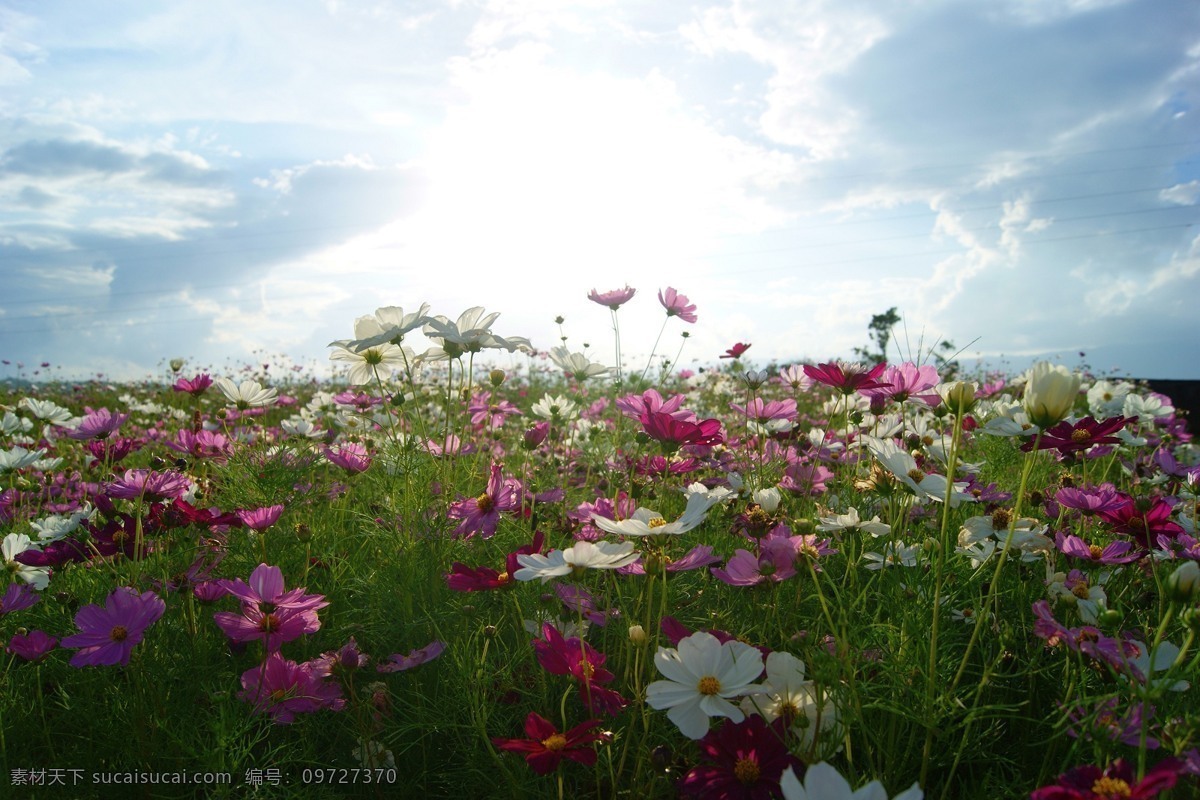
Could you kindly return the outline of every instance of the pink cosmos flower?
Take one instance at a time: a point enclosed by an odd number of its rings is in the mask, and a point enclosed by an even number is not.
[[[133,648],[141,640],[145,630],[162,616],[166,604],[153,592],[137,593],[133,588],[119,587],[109,595],[103,608],[94,604],[89,604],[78,611],[74,619],[81,632],[62,639],[61,646],[67,648],[80,648],[70,661],[71,666],[79,667],[91,665],[127,665]]]
[[[764,546],[761,557],[739,548],[723,569],[713,567],[710,571],[717,579],[730,586],[753,586],[767,581],[780,582],[795,575],[795,550],[786,540],[778,541],[772,546]]]
[[[174,391],[187,393],[195,397],[200,397],[213,382],[210,376],[202,373],[196,375],[191,379],[179,378],[172,387]]]
[[[684,322],[693,323],[697,322],[696,306],[690,303],[688,298],[671,287],[667,287],[665,291],[660,289],[658,296],[660,302],[666,310],[668,317],[679,316]]]
[[[241,680],[243,689],[237,697],[254,705],[254,713],[268,713],[277,724],[290,724],[298,713],[311,713],[324,709],[340,711],[345,705],[340,686],[334,682],[327,680],[330,675],[328,666],[319,659],[299,664],[283,658],[278,652],[271,652],[263,665],[254,667],[243,673]]]
[[[520,508],[521,484],[515,479],[502,477],[500,463],[491,465],[491,474],[485,492],[477,497],[459,500],[451,504],[446,515],[451,519],[462,520],[453,531],[454,535],[469,538],[479,532],[483,538],[489,538],[495,534],[502,512],[511,511]]]
[[[503,751],[523,753],[528,764],[539,775],[548,775],[556,769],[564,758],[589,766],[594,765],[597,759],[596,750],[589,746],[592,742],[608,740],[609,734],[595,730],[602,722],[598,719],[588,720],[560,734],[552,723],[534,712],[529,712],[524,727],[526,739],[492,738],[493,745]]]
[[[590,291],[587,298],[601,305],[606,306],[615,311],[622,305],[630,300],[636,294],[636,290],[627,285],[622,289],[617,289],[602,293],[594,289]]]
[[[238,578],[221,582],[228,593],[239,599],[245,605],[249,605],[264,611],[270,611],[278,609],[305,610],[317,610],[328,605],[323,595],[308,595],[303,587],[285,591],[285,584],[281,568],[260,563],[252,572],[248,583]]]
[[[323,451],[326,457],[330,462],[339,467],[349,474],[357,474],[366,471],[372,463],[365,447],[361,444],[353,442],[346,442],[335,448],[325,447]]]
[[[1060,531],[1056,533],[1055,540],[1057,548],[1066,555],[1095,563],[1111,565],[1129,563],[1137,560],[1141,557],[1140,553],[1128,553],[1132,548],[1132,543],[1124,541],[1118,541],[1112,542],[1103,547],[1096,545],[1090,545],[1078,536]]]
[[[216,464],[224,464],[232,448],[232,441],[225,435],[214,431],[202,430],[194,432],[186,428],[182,428],[177,431],[175,440],[164,442],[165,446],[172,450],[189,455],[195,458],[212,458]]]
[[[517,407],[507,400],[501,398],[492,403],[491,393],[487,391],[474,395],[468,408],[472,424],[493,429],[501,428],[508,416],[519,416],[523,414]]]
[[[910,399],[918,400],[930,406],[937,406],[942,400],[936,392],[927,391],[938,385],[939,378],[936,368],[931,365],[918,366],[911,362],[906,362],[898,366],[888,366],[880,377],[885,384],[878,387],[860,389],[861,393],[873,399],[878,398],[883,401],[892,400],[901,403]]]
[[[1055,495],[1055,499],[1059,505],[1080,511],[1086,516],[1092,516],[1102,512],[1114,510],[1123,504],[1123,495],[1116,490],[1111,484],[1104,484],[1100,486],[1083,489],[1066,487],[1058,489]]]
[[[686,398],[681,394],[675,395],[665,401],[656,389],[648,389],[641,394],[632,394],[616,400],[616,405],[625,416],[637,420],[649,413],[663,413],[681,421],[693,421],[697,418],[694,412],[680,408]]]
[[[412,650],[406,656],[396,653],[387,657],[386,663],[379,663],[376,668],[379,673],[390,673],[408,670],[437,658],[443,653],[446,646],[445,642],[436,640],[422,648]]]
[[[266,530],[276,523],[285,507],[281,504],[250,510],[239,509],[235,513],[245,526],[259,532]]]
[[[708,567],[721,562],[721,558],[714,554],[712,545],[697,545],[680,558],[674,559],[664,556],[659,564],[663,570],[669,573],[688,571]],[[638,560],[624,567],[618,568],[617,573],[624,575],[645,575],[647,571],[643,557]]]
[[[106,408],[89,410],[87,414],[75,429],[66,431],[66,437],[79,440],[108,438],[112,434],[129,418],[129,414],[114,414]]]
[[[244,605],[241,614],[229,612],[216,612],[213,620],[231,641],[241,643],[260,641],[269,652],[277,651],[283,643],[289,642],[320,629],[321,624],[315,610],[287,608],[277,608],[267,611],[258,606]]]

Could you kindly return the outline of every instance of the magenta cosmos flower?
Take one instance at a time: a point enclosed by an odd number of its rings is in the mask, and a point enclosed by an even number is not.
[[[667,413],[647,411],[640,419],[646,434],[651,438],[673,448],[688,445],[706,445],[713,446],[723,443],[724,439],[720,421],[714,418],[695,422],[679,420]]]
[[[62,639],[61,647],[79,649],[69,663],[76,667],[95,665],[127,665],[134,646],[141,641],[144,631],[163,615],[166,603],[153,592],[138,593],[133,589],[121,586],[109,595],[103,608],[94,604],[87,605],[76,614],[75,621],[81,632]]]
[[[330,666],[321,659],[299,664],[286,659],[277,652],[272,652],[263,664],[252,668],[243,673],[241,680],[243,691],[238,694],[239,698],[254,705],[254,713],[268,713],[277,724],[290,724],[298,713],[312,713],[326,708],[336,711],[341,710],[345,704],[339,684],[327,680]]]
[[[180,498],[189,488],[189,478],[174,471],[158,472],[142,469],[131,469],[126,471],[122,477],[107,485],[106,492],[109,498],[140,499],[151,501]]]
[[[847,395],[864,390],[888,387],[890,385],[879,380],[887,368],[886,363],[881,363],[869,368],[862,364],[850,364],[842,362],[833,362],[816,365],[803,365],[804,372],[811,380],[830,386],[842,394]]]
[[[245,526],[256,531],[265,531],[276,523],[284,510],[284,506],[280,504],[256,509],[240,509],[235,512]]]
[[[106,408],[89,410],[87,414],[75,429],[67,431],[66,435],[70,438],[79,440],[108,438],[112,434],[129,418],[129,414],[114,414]]]
[[[718,357],[723,358],[739,359],[752,345],[748,343],[737,342],[723,354]]]
[[[366,471],[371,464],[371,459],[363,445],[355,442],[347,442],[342,444],[335,449],[326,447],[323,451],[327,459],[335,465],[341,468],[349,474],[357,474]]]
[[[561,734],[552,723],[534,712],[530,712],[526,719],[524,727],[527,739],[492,738],[492,744],[499,749],[510,752],[523,753],[528,764],[539,775],[547,775],[554,771],[565,757],[589,767],[597,762],[597,753],[589,744],[598,741],[607,741],[607,734],[596,730],[600,725],[600,719],[588,720]]]
[[[516,479],[502,479],[500,464],[493,464],[486,491],[477,497],[457,501],[451,504],[446,515],[451,519],[462,520],[453,532],[457,536],[468,538],[477,533],[482,534],[483,538],[489,538],[495,534],[502,512],[520,509],[520,484]]]
[[[682,794],[705,798],[727,798],[731,800],[765,800],[781,797],[780,778],[789,766],[802,774],[804,766],[788,749],[782,717],[771,725],[766,724],[762,717],[755,715],[738,724],[727,721],[697,742],[707,761],[691,769],[678,785]]]
[[[1166,759],[1150,769],[1142,780],[1137,780],[1134,767],[1123,759],[1119,759],[1105,769],[1092,765],[1080,766],[1060,775],[1056,784],[1034,790],[1030,796],[1031,800],[1139,800],[1148,800],[1175,786],[1181,771],[1181,763],[1174,759]]]
[[[615,312],[622,305],[630,300],[636,294],[636,290],[627,285],[622,289],[617,289],[601,293],[594,289],[588,294],[588,299],[598,304],[608,307]]]
[[[179,378],[172,387],[174,391],[187,393],[197,398],[204,394],[208,387],[212,385],[212,378],[206,374],[201,373],[196,375],[192,379]]]
[[[687,296],[679,293],[672,287],[668,287],[664,290],[660,290],[658,296],[660,302],[666,310],[667,317],[678,316],[685,322],[692,323],[697,322],[696,306],[690,302]]]

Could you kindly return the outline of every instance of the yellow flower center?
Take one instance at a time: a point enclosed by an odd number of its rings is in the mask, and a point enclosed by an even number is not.
[[[129,634],[127,630],[124,626],[118,625],[113,627],[110,633],[110,638],[112,641],[119,642],[125,640]]]
[[[914,468],[907,473],[907,476],[916,483],[920,483],[926,476],[924,472],[917,468]]]
[[[734,770],[734,775],[737,780],[744,785],[751,785],[755,783],[759,780],[761,773],[760,768],[755,760],[748,758],[742,758],[735,763]]]
[[[1090,555],[1094,559],[1098,559],[1102,556],[1103,552],[1103,548],[1098,545],[1093,544],[1089,546]]]
[[[1098,798],[1105,800],[1119,800],[1132,797],[1131,788],[1127,782],[1121,779],[1106,776],[1096,780],[1090,789]]]
[[[566,748],[568,742],[565,736],[560,733],[556,733],[541,741],[542,746],[548,750],[553,752],[557,752]]]
[[[716,677],[710,676],[704,676],[699,681],[697,687],[700,694],[710,696],[718,694],[721,690],[721,683]]]
[[[482,513],[489,513],[494,507],[494,502],[488,494],[485,493],[480,495],[475,499],[479,510]]]
[[[267,633],[277,632],[282,627],[278,616],[273,613],[268,613],[261,619],[259,626],[260,630]]]
[[[667,524],[666,520],[662,517],[650,519],[647,523],[647,527],[653,529],[661,527]]]
[[[508,572],[501,572],[497,577],[497,582],[501,584],[505,584],[509,583],[512,579]]]
[[[1004,530],[1008,528],[1012,518],[1012,513],[1007,509],[1000,508],[993,512],[992,517],[992,525],[994,530]]]
[[[1071,433],[1071,440],[1076,443],[1082,443],[1092,440],[1092,433],[1084,429],[1076,430]]]
[[[1089,586],[1085,580],[1080,582],[1071,589],[1073,595],[1080,599],[1089,599]]]

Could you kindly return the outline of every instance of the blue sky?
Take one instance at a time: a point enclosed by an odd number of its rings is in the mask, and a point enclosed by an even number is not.
[[[964,348],[960,360],[1021,368],[1041,356],[1138,377],[1199,378],[1200,220],[1200,4],[1154,0],[927,0],[904,3],[753,0],[697,3],[545,0],[112,2],[0,0],[0,359],[52,364],[55,375],[141,378],[176,356],[221,370],[274,355],[327,370],[328,341],[350,337],[355,317],[389,304],[456,317],[471,305],[502,313],[494,331],[547,349],[560,343],[554,316],[563,315],[569,345],[612,361],[608,311],[585,300],[588,290],[633,285],[640,293],[621,311],[623,348],[632,364],[642,364],[664,319],[656,291],[672,285],[698,305],[699,323],[669,325],[662,349],[673,355],[689,331],[681,362],[710,362],[736,341],[752,342],[751,360],[851,357],[873,315],[894,306],[905,320],[892,358],[919,357],[944,338]]]

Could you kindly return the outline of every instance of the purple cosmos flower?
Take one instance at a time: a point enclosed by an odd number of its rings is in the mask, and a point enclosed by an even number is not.
[[[42,660],[58,646],[58,639],[40,630],[33,630],[26,634],[15,633],[10,639],[6,647],[6,651],[27,661],[37,662]]]
[[[254,713],[268,713],[277,724],[290,724],[298,713],[311,713],[324,709],[340,711],[345,705],[339,684],[327,680],[330,674],[327,665],[318,660],[299,664],[283,658],[278,652],[271,652],[262,666],[254,667],[243,673],[241,680],[243,690],[237,697],[254,705]]]
[[[477,497],[459,500],[451,504],[446,515],[451,519],[462,520],[453,531],[454,535],[469,538],[479,533],[485,538],[489,538],[495,534],[502,512],[512,511],[520,507],[521,485],[515,478],[503,479],[501,472],[501,465],[494,463],[491,467],[491,472],[486,491]]]
[[[685,295],[678,293],[673,287],[668,287],[664,290],[660,290],[658,296],[660,302],[666,310],[667,316],[679,316],[684,322],[693,323],[697,322],[696,308]]]
[[[260,564],[252,572],[248,583],[240,579],[223,580],[222,583],[228,593],[238,598],[242,603],[268,612],[276,609],[305,610],[318,610],[328,605],[323,595],[308,595],[303,587],[285,591],[285,583],[280,567]]]
[[[211,377],[206,374],[201,373],[196,375],[191,379],[179,378],[172,387],[174,391],[187,393],[198,399],[212,383]]]
[[[438,658],[444,651],[446,644],[438,639],[422,648],[412,650],[406,656],[398,653],[388,656],[386,662],[378,664],[376,668],[379,673],[390,673],[408,670]]]
[[[281,608],[265,611],[258,607],[245,604],[241,614],[229,612],[216,612],[213,619],[232,642],[243,643],[260,640],[268,651],[275,652],[283,644],[320,629],[321,624],[315,610],[307,609]]]
[[[615,311],[622,305],[630,300],[636,294],[636,290],[627,285],[622,289],[617,289],[602,293],[594,289],[589,292],[587,298],[600,305],[606,306]]]
[[[493,429],[498,429],[502,427],[507,417],[522,415],[520,410],[508,400],[498,399],[493,403],[491,393],[486,391],[474,395],[468,408],[472,424]]]
[[[1113,434],[1137,418],[1114,417],[1099,421],[1091,417],[1086,417],[1075,424],[1064,420],[1045,430],[1038,444],[1038,449],[1056,449],[1065,456],[1086,450],[1095,445],[1120,443],[1120,439]],[[1033,449],[1035,441],[1031,440],[1020,447],[1027,452]]]
[[[1118,698],[1109,698],[1089,708],[1081,705],[1070,712],[1069,716],[1075,726],[1067,729],[1068,735],[1077,738],[1082,736],[1088,741],[1112,741],[1135,747],[1139,746],[1143,718],[1152,719],[1156,708],[1140,703],[1136,704],[1127,709],[1120,709]],[[1149,736],[1145,739],[1147,749],[1154,750],[1160,747],[1159,739]]]
[[[363,445],[355,442],[348,442],[340,445],[336,449],[327,447],[322,450],[329,461],[349,474],[357,474],[366,471],[371,464],[371,459]]]
[[[106,486],[106,493],[111,498],[136,499],[140,498],[149,502],[157,500],[180,498],[189,488],[189,478],[174,471],[158,472],[142,469],[131,469],[126,471],[122,477]]]
[[[103,608],[91,603],[77,612],[74,620],[81,632],[62,639],[61,646],[67,648],[80,648],[70,661],[71,665],[77,667],[92,665],[127,665],[133,648],[142,638],[144,631],[162,616],[166,604],[153,592],[137,593],[133,588],[119,587],[109,595]]]
[[[697,423],[679,420],[666,413],[648,411],[640,419],[646,434],[670,448],[676,448],[686,445],[703,445],[714,446],[724,442],[720,421],[714,418],[703,420]]]
[[[1110,484],[1083,489],[1065,487],[1057,490],[1055,498],[1059,505],[1079,511],[1085,516],[1091,516],[1117,509],[1123,502],[1123,496]]]
[[[1090,545],[1079,537],[1060,531],[1056,533],[1055,541],[1057,548],[1066,555],[1096,563],[1109,565],[1129,563],[1138,560],[1142,556],[1138,553],[1129,554],[1133,544],[1123,541],[1118,541],[1110,543],[1103,548],[1094,544]]]
[[[25,583],[10,583],[4,595],[0,599],[0,616],[16,611],[26,609],[31,607],[40,601],[40,597]]]
[[[794,566],[796,550],[787,539],[775,539],[769,543],[764,542],[761,555],[757,556],[743,549],[738,549],[724,569],[714,568],[710,570],[714,577],[731,586],[751,586],[768,581],[780,582],[795,575],[796,571]]]
[[[129,414],[114,414],[106,408],[91,410],[89,409],[87,414],[75,429],[66,431],[66,437],[79,440],[108,438],[112,434],[129,418]]]
[[[714,554],[712,545],[697,545],[680,558],[673,559],[663,556],[660,562],[662,569],[670,573],[700,569],[721,563],[721,558]],[[618,568],[617,573],[624,575],[643,575],[647,572],[644,560],[640,559],[624,567]]]

